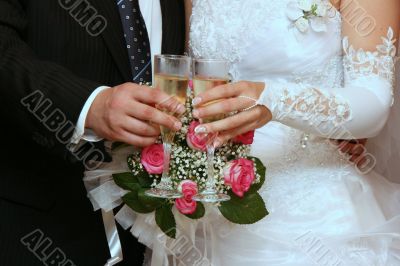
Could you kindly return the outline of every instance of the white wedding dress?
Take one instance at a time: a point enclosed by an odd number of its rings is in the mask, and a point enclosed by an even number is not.
[[[135,215],[134,222],[126,222],[132,214],[125,206],[116,218],[126,227],[132,226],[131,232],[143,243],[154,250],[147,263],[151,265],[210,265],[233,266],[300,265],[400,265],[400,185],[392,183],[372,171],[362,174],[330,143],[329,138],[350,139],[374,137],[384,125],[392,103],[393,59],[391,55],[393,47],[388,39],[381,45],[379,53],[363,61],[362,51],[358,59],[352,54],[353,50],[346,45],[344,54],[341,33],[341,17],[339,12],[331,12],[326,21],[327,31],[317,32],[311,28],[305,33],[300,33],[286,14],[290,1],[246,0],[194,0],[191,22],[191,49],[194,57],[213,58],[223,58],[231,61],[231,73],[234,80],[266,81],[267,88],[258,102],[271,108],[275,120],[256,131],[252,154],[260,158],[267,167],[266,183],[260,192],[270,214],[258,223],[244,226],[232,224],[219,214],[215,207],[207,206],[207,216],[196,222],[177,213],[177,241],[164,239],[154,220],[154,214]]]
[[[213,265],[331,265],[394,265],[400,265],[400,186],[387,181],[373,172],[363,175],[358,172],[355,166],[349,163],[326,138],[368,138],[376,135],[385,123],[392,103],[392,71],[389,56],[382,55],[378,64],[370,68],[350,55],[350,48],[345,46],[347,54],[343,52],[340,12],[333,12],[326,22],[327,32],[315,32],[310,28],[306,34],[299,33],[286,14],[290,0],[273,1],[259,0],[240,1],[230,0],[194,0],[191,22],[191,47],[194,57],[228,59],[232,64],[233,80],[266,81],[267,87],[261,101],[271,109],[276,120],[257,130],[252,150],[253,155],[259,157],[267,167],[267,180],[261,192],[270,214],[259,223],[248,226],[231,225],[221,217],[208,218],[212,224],[208,230],[215,233],[207,239],[213,244],[209,258]],[[295,102],[304,99],[305,104],[299,107],[288,104],[289,100]],[[315,107],[323,101],[329,102],[328,107],[322,110]],[[196,236],[202,238],[204,233],[200,229]],[[387,49],[395,48],[387,43]],[[365,67],[362,72],[359,66]]]

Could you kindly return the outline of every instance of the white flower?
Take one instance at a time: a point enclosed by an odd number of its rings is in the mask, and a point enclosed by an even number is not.
[[[327,14],[328,9],[326,4],[321,3],[321,4],[317,6],[316,12],[317,16],[321,17],[325,17]]]
[[[294,25],[299,31],[303,33],[307,32],[310,27],[316,32],[326,32],[327,30],[326,21],[328,13],[328,6],[320,0],[298,0],[296,1],[292,1],[288,3],[287,8],[286,14],[289,19],[292,20]]]
[[[303,33],[307,32],[309,28],[309,24],[308,20],[302,17],[300,18],[295,21],[295,25],[298,30]]]
[[[316,17],[316,18],[310,20],[311,28],[316,32],[326,32],[327,30],[326,22],[324,18],[320,17]]]
[[[311,11],[312,7],[314,1],[312,0],[298,0],[298,2],[297,3],[299,8],[307,12],[310,11]]]
[[[300,8],[298,3],[294,1],[290,2],[289,2],[287,6],[286,14],[290,20],[295,21],[304,16],[304,13],[302,9]]]

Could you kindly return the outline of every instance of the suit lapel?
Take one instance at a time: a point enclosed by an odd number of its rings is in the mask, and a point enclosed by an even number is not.
[[[126,44],[124,39],[124,35],[117,4],[115,0],[95,0],[97,1],[92,1],[92,5],[97,9],[99,15],[104,16],[107,22],[107,26],[101,35],[105,42],[119,70],[123,77],[127,82],[132,80],[129,60],[128,55],[126,48]]]

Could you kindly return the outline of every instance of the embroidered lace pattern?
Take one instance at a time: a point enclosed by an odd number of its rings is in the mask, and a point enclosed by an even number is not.
[[[288,119],[301,119],[306,121],[311,125],[316,127],[321,126],[325,123],[332,123],[331,126],[336,127],[350,120],[351,118],[351,110],[347,101],[327,90],[321,90],[312,84],[316,84],[315,80],[308,80],[299,78],[296,84],[291,84],[290,89],[285,87],[284,83],[269,84],[264,96],[259,100],[261,104],[266,103],[274,115],[276,120],[281,121]],[[344,38],[343,45],[345,54],[343,58],[344,71],[347,81],[366,76],[372,76],[376,75],[392,83],[394,79],[394,58],[396,53],[395,42],[392,29],[389,29],[386,37],[382,37],[383,43],[377,46],[377,50],[373,52],[365,52],[362,48],[357,51],[348,43],[348,38]],[[327,76],[336,76],[329,66],[321,74],[325,71],[329,72]]]
[[[245,53],[250,44],[252,39],[260,32],[260,27],[269,25],[265,20],[266,16],[270,20],[284,17],[286,1],[247,0],[245,5],[241,0],[233,0],[229,2],[229,9],[226,8],[226,1],[217,0],[213,1],[193,0],[193,6],[190,31],[190,44],[191,54],[196,58],[211,58],[224,59],[231,62],[232,70],[232,74],[235,75],[235,63],[239,62]],[[211,13],[211,15],[204,16],[205,13]]]
[[[277,88],[273,86],[283,86],[280,84],[270,84],[268,90],[270,92],[274,91],[276,93],[272,93],[268,97],[267,102],[272,104],[269,107],[274,115],[276,120],[280,121],[284,121],[287,119],[301,119],[308,122],[311,126],[319,126],[323,123],[331,122],[335,126],[340,125],[351,119],[351,113],[349,105],[345,100],[330,93],[313,88],[305,88],[301,85],[289,88]],[[265,98],[262,102],[266,100]]]
[[[394,78],[394,60],[396,53],[396,48],[394,44],[396,42],[393,31],[390,27],[386,37],[382,37],[382,44],[376,46],[377,50],[373,52],[365,51],[361,49],[356,50],[350,45],[347,37],[344,38],[343,43],[343,47],[345,54],[343,59],[345,71],[346,79],[356,79],[360,77],[373,75],[377,75],[382,78],[393,84]]]

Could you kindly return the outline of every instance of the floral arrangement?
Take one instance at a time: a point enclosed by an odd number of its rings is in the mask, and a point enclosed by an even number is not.
[[[165,234],[173,238],[176,236],[175,218],[171,208],[175,206],[179,213],[193,219],[200,219],[205,215],[206,209],[202,203],[195,201],[191,198],[204,188],[207,176],[206,169],[207,160],[205,152],[207,144],[195,134],[194,130],[200,123],[191,117],[192,109],[191,103],[193,98],[191,87],[189,88],[186,106],[186,114],[182,119],[183,128],[177,132],[171,154],[170,167],[170,173],[174,186],[183,194],[182,198],[176,200],[153,198],[145,195],[145,191],[154,186],[160,181],[163,168],[163,146],[160,142],[147,147],[128,156],[127,161],[130,171],[113,175],[114,182],[122,188],[128,191],[122,198],[123,202],[137,213],[148,213],[155,212],[156,223]],[[220,177],[217,181],[217,190],[221,193],[230,194],[231,200],[216,205],[224,217],[231,222],[239,224],[250,224],[255,223],[269,214],[262,198],[258,193],[265,180],[266,169],[259,159],[249,156],[250,146],[253,142],[254,131],[236,137],[231,141],[218,149],[215,154],[214,164],[216,177]]]
[[[321,0],[298,0],[296,1],[292,1],[288,3],[286,15],[292,21],[294,26],[302,33],[306,33],[310,28],[316,32],[327,32],[326,18],[334,16],[334,15],[329,14],[335,11],[333,7],[329,4]]]

